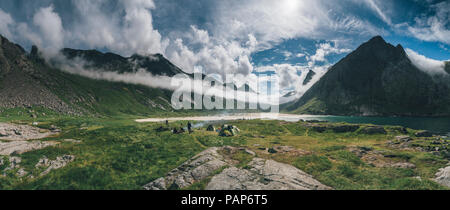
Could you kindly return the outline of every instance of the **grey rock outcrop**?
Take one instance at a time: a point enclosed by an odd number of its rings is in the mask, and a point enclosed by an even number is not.
[[[207,184],[206,190],[330,190],[331,188],[324,185],[317,181],[310,175],[290,165],[281,163],[271,160],[267,160],[259,158],[255,158],[243,169],[232,167],[226,169],[221,173],[213,177],[208,185]]]
[[[0,155],[2,155],[23,154],[23,153],[35,150],[42,149],[49,146],[55,145],[57,144],[56,142],[48,141],[42,141],[44,142],[38,141],[12,141],[10,142],[0,142]]]
[[[165,177],[160,178],[144,186],[144,189],[153,190],[182,189],[207,178],[212,178],[206,186],[206,190],[329,190],[330,188],[322,184],[311,176],[293,166],[275,161],[258,158],[253,158],[244,168],[238,168],[235,164],[237,160],[231,160],[227,155],[222,155],[230,152],[243,151],[250,155],[254,156],[244,149],[234,148],[229,146],[221,148],[213,147],[202,152],[173,170]]]
[[[361,133],[366,134],[372,135],[377,134],[385,134],[387,133],[385,129],[381,126],[368,126],[370,127],[363,128],[361,131]]]
[[[43,176],[49,173],[50,173],[50,171],[64,167],[69,163],[75,160],[75,156],[71,155],[65,155],[63,156],[58,157],[54,160],[49,160],[49,159],[45,157],[40,159],[38,163],[37,163],[35,167],[37,168],[42,167],[47,168],[39,175],[42,176]]]
[[[397,136],[395,137],[397,141],[404,142],[408,142],[413,140],[411,137],[407,136]]]
[[[0,123],[0,139],[2,140],[13,141],[24,141],[45,138],[58,133],[57,131],[50,131],[31,126],[25,125],[20,125],[8,123]]]
[[[170,172],[166,177],[158,179],[144,186],[144,189],[151,190],[165,190],[173,188],[183,188],[187,187],[191,185],[195,182],[200,181],[206,178],[211,175],[215,171],[229,164],[224,161],[224,157],[218,153],[219,148],[214,147],[206,150],[200,153]]]
[[[432,137],[432,133],[428,131],[419,131],[415,133],[415,136],[418,137]]]
[[[435,181],[440,184],[447,187],[450,187],[450,166],[449,166],[445,168],[441,168],[436,175]]]

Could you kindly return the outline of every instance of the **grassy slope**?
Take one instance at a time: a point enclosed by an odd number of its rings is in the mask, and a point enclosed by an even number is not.
[[[401,151],[386,147],[386,141],[399,134],[391,130],[387,135],[363,135],[356,132],[340,134],[330,132],[318,133],[306,129],[302,123],[281,123],[277,121],[242,121],[234,122],[242,131],[239,136],[226,138],[218,137],[215,132],[197,131],[192,135],[185,134],[173,135],[169,132],[158,133],[153,130],[161,125],[156,123],[142,124],[135,123],[131,119],[117,118],[98,119],[98,118],[48,117],[41,120],[41,127],[45,128],[53,124],[63,128],[61,136],[47,139],[61,142],[58,146],[30,152],[21,155],[25,169],[37,175],[40,171],[33,167],[43,155],[51,159],[67,154],[75,155],[76,159],[66,167],[52,172],[41,178],[20,180],[10,174],[9,177],[0,177],[0,189],[139,189],[143,185],[164,175],[169,171],[207,147],[227,145],[248,147],[257,152],[258,156],[291,164],[311,174],[320,181],[336,189],[444,189],[431,180],[439,167],[443,167],[449,160],[423,152],[413,152]],[[408,161],[417,165],[416,169],[377,168],[364,162],[347,149],[351,146],[359,146],[370,147],[391,154],[396,154],[394,161]],[[258,151],[258,144],[268,148],[277,145],[288,145],[312,152],[309,156],[292,156],[281,154],[265,154]],[[62,142],[65,139],[83,140],[80,144]],[[199,183],[191,189],[201,189],[207,183]],[[33,121],[27,118],[15,122],[29,123]],[[174,122],[171,127],[180,126],[180,122]],[[412,178],[421,175],[422,181]],[[0,121],[10,121],[6,118],[0,118]],[[242,157],[235,157],[239,159],[246,159]]]

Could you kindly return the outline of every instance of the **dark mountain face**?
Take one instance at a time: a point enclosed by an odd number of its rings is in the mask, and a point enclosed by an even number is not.
[[[316,74],[314,71],[310,70],[309,70],[308,74],[306,76],[304,82],[303,80],[303,85],[307,85],[312,79]]]
[[[336,64],[297,102],[287,105],[287,110],[302,113],[344,115],[390,115],[423,116],[450,115],[450,93],[447,85],[441,85],[433,80],[431,76],[415,67],[410,61],[401,45],[395,47],[385,42],[381,37],[377,36],[361,46]]]
[[[80,115],[85,114],[105,115],[126,114],[150,114],[150,113],[171,111],[170,99],[171,91],[115,82],[96,80],[66,73],[47,64],[41,57],[38,49],[34,46],[29,54],[19,46],[10,42],[0,35],[0,115],[5,111],[14,108],[23,108],[31,111],[36,108],[54,111],[59,113]],[[126,58],[112,54],[104,54],[93,51],[79,51],[90,55],[86,57],[100,66],[110,66],[112,70],[118,70],[119,65],[129,65]],[[161,57],[156,61],[149,61],[144,57],[137,57],[133,59],[141,61],[145,69],[155,74],[172,74],[180,69],[174,67],[174,71],[164,69],[160,66],[170,66],[170,62]],[[131,67],[122,71],[131,71]],[[78,51],[72,50],[73,56]]]
[[[450,73],[450,61],[446,62],[445,63],[445,70],[449,75]]]
[[[106,71],[112,71],[120,73],[130,72],[134,72],[140,69],[143,69],[150,73],[154,75],[163,75],[172,77],[177,74],[184,74],[184,72],[169,61],[159,54],[148,56],[134,55],[130,57],[126,58],[116,54],[110,53],[103,53],[96,50],[77,50],[66,48],[61,51],[69,60],[73,60],[77,58],[81,58],[82,60],[87,61],[85,67],[89,68],[105,70]]]

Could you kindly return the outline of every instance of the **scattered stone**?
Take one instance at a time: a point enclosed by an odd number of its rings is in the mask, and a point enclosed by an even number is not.
[[[81,140],[67,139],[62,140],[65,142],[74,143],[81,143],[82,141]]]
[[[360,158],[367,154],[371,151],[373,150],[373,149],[369,147],[359,146],[350,146],[348,149],[349,151],[353,153]]]
[[[55,134],[55,132],[50,132],[47,130],[45,130],[31,126],[27,125],[21,125],[6,123],[0,123],[0,139],[2,140],[13,141],[23,141],[40,139],[48,137]]]
[[[54,133],[58,133],[62,131],[54,125],[51,125],[49,130]]]
[[[413,169],[417,167],[414,164],[405,162],[401,162],[403,163],[395,163],[390,165],[391,167],[398,168],[409,169]]]
[[[334,125],[336,126],[332,126],[334,127],[332,128],[334,132],[339,133],[354,132],[360,128],[360,126],[358,125]]]
[[[38,126],[40,124],[37,122],[33,122],[32,125],[34,126]]]
[[[269,153],[273,154],[278,153],[276,152],[278,151],[273,148],[269,148],[268,151]]]
[[[307,155],[311,153],[309,152],[304,150],[296,149],[295,147],[289,146],[274,146],[276,147],[271,148],[277,152],[275,153],[286,154],[297,156]]]
[[[57,157],[56,160],[49,160],[49,159],[45,157],[41,158],[35,166],[36,168],[45,167],[46,167],[46,170],[39,175],[42,176],[43,176],[49,173],[50,173],[50,171],[61,168],[65,166],[69,163],[75,160],[75,156],[71,155],[65,155],[63,156]]]
[[[395,131],[396,131],[402,134],[407,134],[408,132],[406,128],[401,126],[395,126],[397,127],[393,127],[392,130]]]
[[[9,134],[4,131],[0,130],[0,137],[10,136],[9,135]]]
[[[21,136],[22,134],[22,132],[20,130],[16,129],[13,130],[15,135]]]
[[[253,156],[256,156],[256,153],[248,149],[245,149],[245,151],[248,155],[249,154]]]
[[[29,173],[27,172],[22,168],[19,168],[16,174],[17,174],[18,177],[23,177],[27,175]]]
[[[415,133],[415,136],[418,137],[432,137],[432,133],[428,131],[419,131]]]
[[[363,128],[361,131],[361,133],[366,134],[372,135],[377,134],[387,134],[386,129],[385,131],[384,127],[380,126],[370,126]]]
[[[450,166],[447,166],[449,167],[439,169],[439,170],[436,174],[436,176],[435,181],[440,184],[447,187],[450,187]]]
[[[314,124],[310,124],[306,126],[316,132],[321,133],[325,132],[327,130],[327,126],[326,125]]]
[[[9,157],[9,166],[8,166],[3,170],[3,174],[1,175],[5,176],[7,171],[10,171],[18,169],[16,175],[20,177],[22,177],[26,175],[28,173],[22,168],[20,168],[21,158],[19,157]]]
[[[401,142],[407,142],[412,141],[412,138],[408,136],[398,136],[394,137],[397,138],[395,139]]]

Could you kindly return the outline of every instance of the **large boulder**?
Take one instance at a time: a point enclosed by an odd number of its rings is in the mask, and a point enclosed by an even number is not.
[[[307,127],[313,131],[320,133],[322,133],[326,131],[327,130],[327,126],[326,125],[318,124],[308,124]]]
[[[200,153],[167,174],[167,176],[160,178],[144,186],[144,189],[151,190],[184,189],[195,183],[211,178],[205,189],[210,190],[327,190],[331,188],[322,184],[311,176],[293,166],[278,162],[254,157],[254,152],[251,152],[244,148],[236,148],[227,146],[220,148],[215,147],[210,148]],[[237,167],[238,163],[230,157],[237,152],[243,151],[252,156],[251,161],[246,166],[241,168]]]
[[[331,188],[322,184],[309,175],[293,166],[281,163],[271,160],[267,160],[259,158],[254,158],[243,170],[235,167],[226,168],[222,173],[214,176],[206,187],[207,190],[330,190]]]
[[[385,131],[384,127],[380,126],[369,126],[367,127],[366,127],[362,129],[361,128],[361,133],[366,134],[372,135],[377,134],[387,134],[386,129]]]
[[[144,186],[144,189],[151,190],[156,190],[179,189],[186,188],[194,183],[202,180],[213,174],[213,172],[227,165],[227,163],[223,161],[224,157],[218,153],[219,148],[214,147],[206,150],[200,153],[184,163],[177,168],[169,172],[167,176],[156,180]]]
[[[433,136],[431,132],[427,131],[419,131],[415,133],[415,136],[418,137],[431,137]]]
[[[35,166],[37,168],[41,168],[39,167],[47,168],[39,175],[42,176],[43,176],[49,173],[53,170],[58,169],[64,167],[75,159],[75,156],[71,155],[65,155],[58,157],[54,160],[49,160],[49,159],[45,157],[41,158]]]
[[[359,129],[361,127],[358,125],[334,125],[336,126],[332,126],[334,127],[332,128],[334,132],[339,133],[353,132]]]
[[[46,130],[31,126],[27,125],[22,125],[7,123],[0,123],[0,139],[2,140],[13,141],[23,141],[39,139],[45,138],[56,134],[61,131],[57,130],[53,131]]]
[[[57,142],[49,141],[12,141],[8,142],[0,142],[0,155],[4,155],[21,154],[31,151],[46,148],[44,147],[52,146],[57,144]]]
[[[441,168],[436,175],[435,181],[440,184],[442,185],[450,188],[450,166],[449,166],[445,168]]]
[[[412,138],[409,136],[396,136],[396,140],[402,142],[407,142],[412,141]]]

